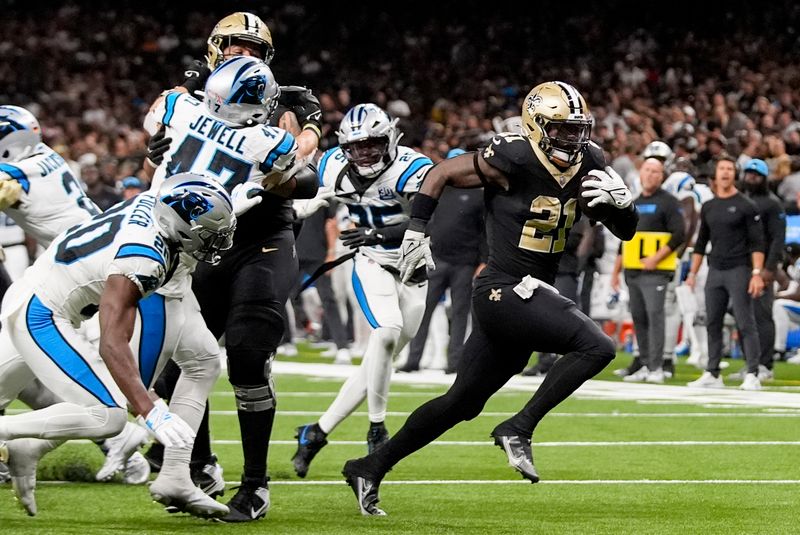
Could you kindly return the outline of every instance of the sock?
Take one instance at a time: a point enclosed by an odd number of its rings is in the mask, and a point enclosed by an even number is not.
[[[207,464],[211,464],[212,458],[211,442],[209,424],[209,407],[207,403],[206,405],[203,418],[198,429],[193,450],[191,456],[191,467],[201,469]]]
[[[191,455],[191,448],[165,448],[163,463],[160,472],[159,478],[164,477],[171,478],[180,481],[186,481],[190,480],[189,462]]]
[[[253,483],[267,481],[267,460],[269,444],[275,415],[275,408],[262,411],[254,412],[238,411],[239,420],[242,438],[242,448],[244,456],[244,465],[243,482],[246,480]]]

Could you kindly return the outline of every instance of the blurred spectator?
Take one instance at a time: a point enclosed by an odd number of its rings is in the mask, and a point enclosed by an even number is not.
[[[123,200],[127,200],[137,195],[145,190],[145,185],[140,178],[132,176],[130,176],[122,180],[121,184],[122,188],[122,196]]]
[[[113,188],[102,181],[99,168],[93,164],[89,164],[81,166],[81,178],[86,186],[87,190],[87,195],[103,212],[123,199]]]

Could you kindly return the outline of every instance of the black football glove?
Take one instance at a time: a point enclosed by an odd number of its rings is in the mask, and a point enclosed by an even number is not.
[[[162,163],[165,153],[168,151],[173,138],[165,137],[165,128],[162,126],[150,139],[147,150],[147,160],[153,167],[157,167]]]
[[[347,229],[341,232],[341,237],[345,246],[349,246],[352,250],[361,246],[369,246],[381,244],[385,241],[385,237],[375,229],[369,228],[357,227],[359,228]]]
[[[202,94],[204,89],[205,84],[211,72],[206,63],[196,60],[194,60],[184,73],[185,79],[181,85],[185,88],[191,96],[197,96],[198,93]]]
[[[318,98],[314,95],[310,89],[300,86],[281,86],[281,92],[278,103],[296,114],[303,130],[311,129],[320,137],[321,127],[321,119],[322,117],[320,104]]]

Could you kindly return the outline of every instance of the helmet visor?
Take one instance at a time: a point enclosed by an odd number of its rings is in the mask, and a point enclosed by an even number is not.
[[[200,261],[211,264],[217,264],[221,258],[220,252],[232,248],[235,226],[223,231],[213,231],[209,229],[200,229],[198,234],[202,243],[201,247],[197,250],[191,253],[193,257]]]
[[[348,161],[353,164],[362,167],[369,167],[380,163],[387,152],[389,145],[389,141],[388,137],[380,137],[376,138],[370,138],[340,145]]]
[[[570,153],[575,152],[583,149],[589,143],[591,132],[591,123],[587,122],[573,122],[551,121],[547,126],[547,134],[551,141],[552,146]]]

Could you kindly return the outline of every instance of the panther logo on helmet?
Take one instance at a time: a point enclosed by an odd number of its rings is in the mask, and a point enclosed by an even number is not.
[[[190,223],[196,220],[202,215],[210,211],[214,207],[209,201],[197,193],[184,190],[184,191],[165,196],[161,200],[176,211],[184,222]]]
[[[265,90],[268,82],[266,76],[262,75],[257,75],[248,78],[240,82],[240,86],[231,95],[228,100],[229,103],[245,104],[262,104],[265,99]]]

